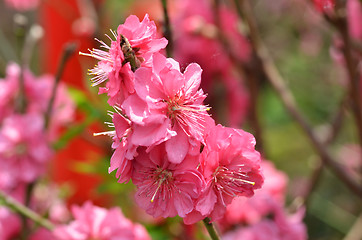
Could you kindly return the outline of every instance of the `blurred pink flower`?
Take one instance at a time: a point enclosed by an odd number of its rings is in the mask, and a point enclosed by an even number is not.
[[[38,7],[40,1],[38,0],[5,0],[6,5],[9,7],[14,9],[18,11],[25,11],[32,10]]]
[[[68,209],[64,200],[60,196],[60,189],[54,184],[50,183],[46,184],[42,183],[37,183],[32,192],[32,196],[30,206],[34,211],[43,216],[47,215],[49,220],[50,220],[54,223],[64,223],[70,220],[70,213]]]
[[[197,147],[195,141],[199,142],[203,142],[203,137],[208,125],[213,125],[213,121],[206,111],[210,108],[202,104],[206,96],[201,89],[199,90],[202,69],[195,63],[189,65],[183,73],[180,72],[178,63],[171,59],[167,59],[160,54],[153,54],[153,69],[142,67],[137,70],[135,74],[135,87],[137,95],[133,95],[126,99],[122,106],[132,121],[139,125],[137,129],[134,129],[134,143],[138,142],[139,145],[150,146],[166,141],[166,149],[168,156],[168,160],[174,163],[180,163],[188,153],[191,147]],[[152,126],[153,133],[146,137],[144,133],[149,133]]]
[[[72,208],[72,212],[75,219],[67,225],[57,225],[53,233],[56,239],[61,240],[87,240],[91,239],[106,240],[117,240],[121,239],[130,240],[149,240],[150,238],[145,229],[139,225],[134,225],[131,221],[124,217],[124,216],[119,208],[115,207],[108,210],[100,207],[94,206],[90,202],[86,202],[82,207],[74,206]]]
[[[54,239],[54,237],[51,231],[47,229],[43,228],[38,228],[34,233],[29,236],[29,240],[50,240]]]
[[[251,198],[234,198],[231,204],[227,206],[226,212],[224,218],[220,221],[220,225],[224,230],[233,225],[242,224],[250,224],[258,222],[275,208],[276,205],[283,206],[285,198],[287,183],[288,179],[286,174],[282,172],[277,170],[274,166],[272,162],[266,161],[262,161],[262,170],[265,180],[262,188],[256,191],[255,190],[255,195]]]
[[[207,0],[201,0],[196,2],[191,0],[176,1],[178,10],[173,23],[175,27],[178,31],[175,34],[175,58],[184,66],[191,62],[197,62],[203,68],[203,78],[202,87],[209,95],[208,102],[212,102],[214,95],[216,95],[221,91],[215,92],[220,89],[219,81],[223,85],[226,91],[225,96],[228,104],[226,104],[227,111],[226,122],[231,126],[238,127],[245,118],[248,106],[248,94],[244,87],[240,76],[235,77],[234,67],[235,63],[231,60],[228,52],[218,38],[218,31],[222,31],[227,42],[233,49],[232,53],[238,60],[244,62],[249,60],[251,53],[251,48],[249,43],[245,37],[239,32],[239,24],[237,15],[231,10],[222,5],[220,8],[220,30],[216,26],[211,2]],[[223,121],[224,116],[214,114]],[[220,106],[216,105],[215,110],[219,107],[225,108],[225,105]]]
[[[20,232],[21,228],[21,220],[19,216],[10,210],[5,207],[0,206],[0,239],[3,240],[7,240],[14,239],[15,236]]]
[[[313,0],[315,7],[319,12],[329,12],[333,11],[335,3],[334,0]]]
[[[108,37],[111,41],[111,46],[109,46],[102,41],[98,40],[104,50],[95,49],[89,50],[91,54],[82,54],[93,57],[99,60],[98,65],[90,70],[90,74],[95,76],[92,78],[93,86],[98,85],[109,79],[105,88],[100,88],[100,93],[107,93],[110,98],[107,102],[112,106],[117,104],[121,105],[124,99],[131,94],[134,93],[134,78],[133,71],[137,70],[132,68],[130,62],[130,54],[135,56],[133,67],[145,66],[150,59],[153,53],[157,52],[164,48],[167,44],[167,40],[165,38],[157,39],[157,31],[155,23],[149,20],[148,14],[145,16],[141,23],[137,16],[131,15],[126,19],[125,23],[118,27],[117,32],[111,31],[115,40],[109,37]]]
[[[198,198],[204,183],[202,176],[196,169],[198,162],[198,157],[187,156],[183,162],[179,164],[169,163],[164,144],[160,144],[147,154],[144,150],[140,152],[139,156],[135,158],[134,169],[132,178],[132,182],[137,186],[137,191],[135,196],[137,204],[149,214],[156,218],[160,216],[165,217],[173,217],[177,215],[182,217],[191,212],[194,206],[194,200]]]
[[[285,222],[281,223],[272,220],[266,219],[259,222],[253,225],[246,227],[240,227],[233,231],[227,233],[221,238],[224,240],[237,240],[241,239],[246,240],[306,240],[307,238],[306,229],[304,225],[300,220],[297,222],[292,218],[294,217],[289,218],[285,217]]]
[[[36,179],[45,172],[47,163],[51,160],[52,154],[48,141],[44,133],[43,115],[31,114],[25,115],[13,115],[4,119],[0,130],[0,178],[3,178],[4,175],[9,176],[8,187],[13,187],[20,182],[30,183]]]
[[[226,206],[231,203],[233,197],[242,196],[250,197],[254,195],[254,190],[260,188],[263,182],[263,177],[260,171],[260,154],[254,149],[255,143],[254,137],[249,133],[239,130],[216,125],[210,132],[206,139],[206,144],[200,158],[200,167],[206,181],[206,187],[197,202],[194,212],[188,216],[187,221],[189,223],[195,222],[199,218],[209,217],[213,221],[218,220],[224,216],[226,210]]]
[[[44,114],[47,108],[52,92],[53,85],[55,81],[54,77],[50,75],[44,75],[36,78],[28,69],[24,69],[23,73],[25,88],[25,92],[27,103],[27,107],[26,112],[40,114]],[[21,72],[20,67],[14,63],[9,63],[6,69],[6,76],[4,80],[0,82],[0,121],[9,115],[14,113],[19,92],[19,79]],[[73,102],[67,92],[64,84],[60,83],[58,86],[50,123],[50,134],[51,138],[55,137],[61,126],[70,122],[73,118],[75,107]]]
[[[227,107],[227,114],[226,118],[229,126],[232,127],[238,128],[243,121],[246,117],[248,113],[249,108],[249,93],[240,82],[240,80],[235,77],[231,74],[229,74],[223,77],[222,76],[222,81],[225,85],[226,91],[226,97],[228,102]]]

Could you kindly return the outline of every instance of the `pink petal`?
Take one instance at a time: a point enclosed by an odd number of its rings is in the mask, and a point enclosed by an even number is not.
[[[176,133],[170,129],[171,123],[170,119],[169,119],[164,115],[159,114],[157,115],[152,115],[153,118],[160,118],[156,121],[147,121],[144,125],[140,125],[134,124],[133,130],[132,141],[133,145],[150,146],[154,144],[158,144],[171,138],[171,137],[176,135]]]
[[[188,195],[183,192],[174,191],[175,194],[174,199],[174,204],[179,216],[181,217],[185,217],[187,213],[189,213],[192,211],[193,207],[193,202],[189,195]]]
[[[188,138],[186,134],[182,131],[178,131],[177,135],[166,141],[166,150],[169,161],[176,164],[181,163],[185,157],[188,152],[189,147]]]
[[[202,71],[201,67],[198,64],[194,63],[190,63],[192,64],[188,65],[184,73],[185,83],[185,91],[186,95],[188,95],[196,92],[198,89],[200,85],[201,81],[201,77]]]
[[[214,208],[214,206],[217,200],[217,197],[214,191],[213,192],[213,187],[209,185],[206,189],[205,191],[199,199],[195,208],[197,208],[195,209],[201,213],[201,214],[206,216],[209,215]]]
[[[145,124],[143,122],[144,118],[148,116],[148,114],[147,103],[145,102],[136,95],[131,95],[123,102],[122,107],[125,111],[128,117],[134,122],[141,125]]]
[[[143,100],[148,102],[153,102],[153,103],[165,98],[166,97],[162,90],[161,82],[157,82],[157,78],[154,77],[150,68],[140,67],[135,73],[135,88],[138,96]]]

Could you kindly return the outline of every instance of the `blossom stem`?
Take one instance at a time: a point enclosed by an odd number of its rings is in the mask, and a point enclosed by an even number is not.
[[[55,227],[54,226],[51,222],[44,218],[39,215],[10,196],[6,194],[2,191],[0,189],[0,203],[5,205],[17,212],[32,220],[39,225],[51,230]]]
[[[203,218],[203,222],[212,240],[220,240],[220,238],[217,232],[216,231],[214,226],[213,223],[211,223],[209,218],[205,218],[204,220]]]
[[[164,21],[163,32],[164,36],[168,41],[168,43],[166,47],[167,56],[170,57],[172,57],[173,45],[173,39],[170,22],[169,17],[167,4],[167,0],[161,0],[164,16]]]
[[[74,43],[67,43],[64,48],[62,57],[59,64],[57,72],[55,77],[55,81],[52,90],[51,97],[49,101],[45,115],[45,123],[44,127],[46,130],[49,126],[50,121],[53,107],[56,95],[56,90],[63,72],[66,63],[75,51],[77,47],[78,46]]]
[[[352,178],[345,171],[342,166],[335,161],[331,154],[327,151],[326,146],[317,136],[310,125],[297,107],[294,97],[288,87],[286,86],[285,81],[279,72],[269,53],[269,51],[260,38],[252,8],[248,0],[242,0],[240,5],[243,12],[243,15],[249,27],[250,35],[254,48],[258,57],[261,62],[262,68],[269,82],[274,89],[281,100],[284,106],[290,114],[301,127],[307,135],[316,151],[322,160],[336,175],[340,180],[344,182],[346,186],[359,197],[362,198],[362,187]]]

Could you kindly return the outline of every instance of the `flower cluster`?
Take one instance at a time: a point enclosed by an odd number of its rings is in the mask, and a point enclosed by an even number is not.
[[[50,146],[50,142],[56,139],[61,127],[73,119],[74,106],[66,91],[65,85],[61,84],[57,88],[52,111],[46,116],[48,105],[52,96],[52,91],[55,81],[54,77],[47,75],[36,77],[26,68],[21,69],[16,63],[11,63],[7,66],[6,73],[6,77],[0,80],[0,190],[11,196],[21,203],[25,203],[26,188],[28,184],[33,183],[46,172],[48,164],[52,158],[53,152]],[[18,236],[22,225],[20,217],[5,207],[0,207],[0,239],[12,239]],[[49,213],[53,216],[57,213]],[[23,81],[23,87],[20,85]]]
[[[68,224],[58,225],[52,233],[52,239],[61,240],[79,240],[98,239],[107,240],[114,239],[137,240],[150,240],[150,237],[143,226],[133,223],[123,215],[121,210],[116,207],[108,210],[97,206],[93,206],[91,202],[87,202],[82,206],[72,206],[72,213],[74,217],[74,220]]]
[[[46,75],[37,78],[27,69],[21,70],[19,66],[14,63],[10,63],[7,67],[5,79],[1,79],[0,84],[0,189],[6,191],[12,189],[20,184],[32,182],[44,173],[46,169],[46,164],[51,159],[52,151],[49,145],[49,141],[56,138],[59,128],[71,120],[74,112],[74,107],[72,102],[66,92],[65,86],[61,84],[58,88],[51,117],[48,126],[48,131],[45,131],[45,116],[52,93],[54,78]],[[22,78],[24,85],[24,92],[21,91],[19,78]],[[21,94],[24,94],[25,101],[21,102]]]
[[[182,72],[178,62],[171,58],[166,58],[160,51],[167,45],[166,38],[158,38],[155,23],[146,15],[141,22],[136,16],[130,16],[112,35],[110,47],[98,39],[104,50],[92,49],[88,55],[100,60],[91,71],[93,85],[104,84],[99,88],[99,93],[106,93],[109,98],[108,102],[116,112],[111,112],[112,122],[107,124],[115,129],[102,133],[111,136],[113,140],[112,146],[115,150],[111,158],[109,172],[116,171],[116,176],[122,184],[131,180],[137,186],[136,201],[151,216],[173,217],[177,215],[183,218],[185,223],[190,224],[207,217],[214,221],[221,218],[234,197],[241,196],[249,197],[254,194],[254,190],[261,187],[263,179],[260,169],[260,155],[255,149],[255,140],[252,135],[242,130],[229,128],[217,125],[208,113],[209,107],[203,104],[206,95],[200,88],[202,69],[197,63],[191,63]]]

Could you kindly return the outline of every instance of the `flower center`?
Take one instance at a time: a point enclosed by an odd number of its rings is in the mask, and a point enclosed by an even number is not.
[[[174,98],[168,100],[167,105],[168,103],[167,112],[167,116],[173,121],[177,121],[177,116],[180,112],[181,110],[181,104],[178,102],[181,102],[179,98],[178,97],[174,97]]]
[[[157,195],[162,192],[164,197],[170,189],[169,183],[170,185],[173,179],[172,172],[169,171],[165,169],[159,168],[157,168],[154,174],[154,181],[153,185],[156,186],[157,186],[154,192],[150,201],[153,203]]]
[[[217,190],[221,191],[230,196],[234,197],[239,195],[245,192],[246,188],[248,188],[255,185],[255,183],[247,179],[251,178],[244,172],[239,168],[238,170],[231,170],[224,166],[219,166],[215,171],[213,175],[215,186]]]
[[[188,136],[190,136],[190,129],[191,129],[197,139],[202,139],[203,134],[205,127],[205,117],[208,115],[207,112],[210,108],[201,104],[194,104],[194,100],[192,97],[188,98],[183,95],[181,90],[180,93],[176,94],[174,97],[170,98],[166,101],[168,105],[167,106],[167,116],[172,120],[172,124],[178,123],[179,125]]]

